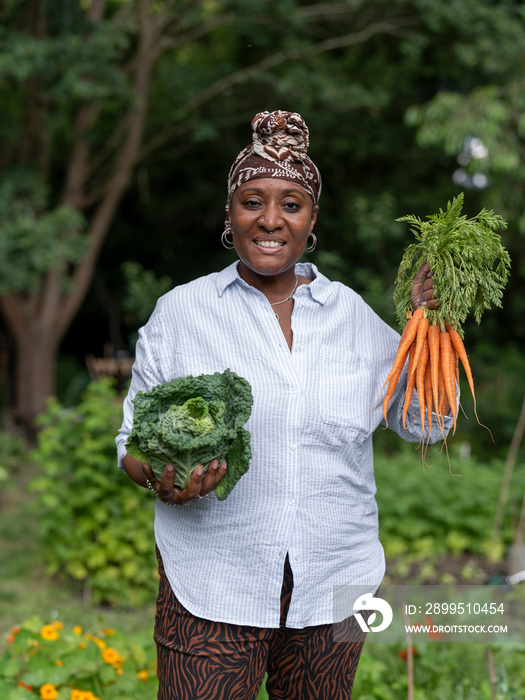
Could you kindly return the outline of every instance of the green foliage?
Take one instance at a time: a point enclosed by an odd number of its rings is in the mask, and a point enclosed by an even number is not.
[[[435,468],[423,467],[421,456],[411,445],[405,445],[394,455],[376,453],[375,466],[379,515],[380,537],[388,559],[401,556],[405,563],[412,561],[428,561],[435,564],[437,557],[449,554],[470,554],[482,557],[489,554],[489,547],[504,465],[502,460],[494,459],[487,463],[462,453],[461,445],[457,444],[450,451],[450,472],[445,454],[427,455],[427,459]],[[518,469],[513,478],[510,501],[502,535],[503,546],[511,545],[517,516],[525,488],[525,473]]]
[[[48,36],[32,36],[30,32],[10,31],[6,28],[0,31],[0,85],[9,86],[12,92],[14,86],[23,86],[28,79],[38,79],[47,94],[50,106],[72,107],[88,100],[107,100],[111,102],[122,96],[130,101],[132,94],[126,72],[119,67],[119,61],[129,49],[132,31],[132,23],[116,23],[109,20],[97,23],[89,22],[85,13],[72,7],[68,10],[75,13],[75,21],[71,23],[50,23]],[[60,10],[55,7],[57,14]]]
[[[463,193],[448,203],[446,212],[440,209],[438,214],[428,216],[426,222],[413,215],[403,216],[399,221],[405,221],[412,225],[411,231],[418,241],[407,247],[399,268],[394,299],[398,320],[401,327],[406,323],[406,312],[412,308],[411,293],[412,284],[416,273],[423,263],[428,262],[433,273],[436,297],[439,301],[439,309],[427,311],[427,317],[444,330],[446,321],[459,332],[469,313],[473,310],[475,321],[479,323],[485,309],[490,309],[492,304],[501,308],[501,300],[510,269],[510,256],[502,245],[500,237],[496,232],[498,228],[506,228],[506,222],[499,216],[484,209],[473,219],[461,215],[463,203]]]
[[[159,479],[167,463],[171,462],[176,468],[176,483],[182,489],[186,488],[194,469],[201,464],[206,467],[212,459],[226,460],[228,465],[227,473],[215,490],[218,500],[225,500],[241,476],[247,471],[251,457],[250,434],[243,427],[250,417],[253,400],[250,384],[227,368],[223,373],[176,378],[170,383],[158,386],[146,392],[139,392],[134,399],[134,423],[126,445],[130,455],[151,465]]]
[[[17,436],[4,432],[0,432],[0,493],[5,493],[5,490],[16,488],[11,479],[11,472],[17,468],[17,464],[25,457],[25,447],[22,439]]]
[[[520,700],[525,679],[523,668],[524,648],[512,649],[503,643],[499,648],[491,648],[496,683],[492,691],[487,655],[489,648],[485,644],[469,643],[424,642],[415,646],[414,659],[414,700],[484,700],[491,697],[495,700]],[[357,670],[354,686],[354,696],[360,700],[405,700],[407,696],[408,681],[405,645],[385,643],[371,643],[366,641]]]
[[[0,295],[19,292],[34,294],[40,289],[45,274],[51,270],[60,270],[68,264],[78,262],[85,253],[86,242],[82,235],[85,224],[84,219],[77,211],[66,205],[49,207],[49,191],[37,174],[25,168],[14,168],[4,173],[0,181]]]
[[[166,275],[157,277],[153,271],[145,269],[141,264],[135,261],[126,261],[121,265],[126,287],[125,294],[121,306],[124,313],[125,320],[128,325],[135,326],[142,325],[150,316],[158,299],[164,294],[170,290],[173,285],[170,277]]]
[[[158,684],[155,671],[154,646],[151,641],[151,636],[142,632],[130,634],[107,628],[85,631],[78,625],[67,627],[57,620],[46,625],[38,616],[25,619],[19,626],[12,628],[7,639],[7,646],[0,658],[0,676],[2,684],[2,699],[15,700],[32,697],[55,698],[62,700],[155,700]]]
[[[40,471],[30,486],[38,495],[35,507],[39,520],[39,537],[45,548],[49,575],[65,574],[82,583],[90,591],[95,602],[104,602],[114,605],[138,605],[154,596],[157,584],[153,534],[153,503],[148,492],[138,488],[117,467],[114,439],[122,420],[121,401],[111,380],[105,379],[90,383],[78,407],[65,409],[54,399],[50,401],[46,411],[39,419],[41,430],[34,456]]]

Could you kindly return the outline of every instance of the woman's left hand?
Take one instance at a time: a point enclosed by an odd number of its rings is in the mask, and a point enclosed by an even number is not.
[[[438,303],[434,296],[434,283],[429,263],[425,262],[420,268],[415,276],[412,288],[412,305],[414,310],[422,306],[432,309],[438,308]]]
[[[175,476],[175,468],[171,463],[167,464],[160,479],[156,477],[150,465],[142,462],[142,471],[154,491],[162,502],[172,505],[184,505],[208,495],[215,488],[225,475],[227,466],[224,460],[220,464],[218,459],[214,459],[210,463],[205,473],[203,464],[193,470],[191,477],[186,488],[182,489],[176,486],[174,482]]]

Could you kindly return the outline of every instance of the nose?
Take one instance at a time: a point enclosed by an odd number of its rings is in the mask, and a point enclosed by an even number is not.
[[[265,229],[271,234],[277,229],[281,228],[283,222],[281,214],[279,208],[275,206],[270,205],[266,207],[264,212],[259,220],[259,225]]]

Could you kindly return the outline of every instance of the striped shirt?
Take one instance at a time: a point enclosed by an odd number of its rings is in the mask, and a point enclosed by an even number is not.
[[[253,456],[248,470],[224,502],[212,495],[183,507],[172,507],[155,501],[155,535],[167,576],[178,600],[194,615],[215,621],[269,628],[279,627],[280,596],[285,558],[288,553],[295,581],[286,624],[293,629],[333,622],[333,588],[344,585],[378,587],[386,567],[379,537],[371,436],[382,420],[379,396],[397,349],[399,335],[380,319],[356,292],[343,284],[326,279],[313,264],[297,263],[295,272],[313,280],[297,287],[291,319],[293,343],[290,351],[273,310],[264,294],[241,279],[235,262],[227,268],[173,289],[160,299],[148,323],[140,330],[130,390],[124,404],[124,421],[116,441],[120,468],[133,418],[132,399],[136,392],[181,377],[230,369],[250,382],[254,397],[252,414],[245,427],[251,432]],[[405,379],[400,384],[390,408],[388,426],[408,441],[420,441],[419,410],[414,411],[406,430],[401,426],[400,407]]]

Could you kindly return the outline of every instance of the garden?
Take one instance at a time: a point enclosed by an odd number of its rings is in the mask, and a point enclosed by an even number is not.
[[[523,595],[525,583],[507,577],[525,571],[525,323],[524,281],[525,211],[525,8],[513,0],[329,0],[0,0],[0,700],[154,700],[157,692],[153,630],[157,576],[153,531],[153,498],[116,468],[115,440],[139,329],[148,319],[158,298],[173,287],[227,267],[235,258],[222,245],[226,178],[234,156],[249,142],[249,121],[259,111],[281,109],[301,113],[311,130],[310,154],[323,175],[322,195],[315,230],[319,246],[307,257],[327,278],[350,286],[391,326],[401,330],[411,298],[395,302],[397,274],[421,221],[460,198],[467,216],[497,221],[511,274],[502,297],[488,284],[489,307],[478,325],[472,311],[482,303],[473,286],[465,296],[453,274],[442,300],[469,306],[460,320],[476,386],[477,416],[463,375],[456,433],[426,452],[379,428],[374,437],[379,530],[388,565],[384,586],[471,586]],[[370,631],[357,672],[353,696],[358,700],[520,700],[525,697],[525,641],[457,642],[429,635],[378,644]],[[487,251],[475,235],[463,273],[476,278],[475,261]],[[481,281],[497,276],[498,260],[492,258]]]
[[[156,697],[155,654],[152,631],[157,580],[152,523],[153,503],[148,492],[137,487],[116,468],[114,438],[121,416],[121,396],[110,379],[90,382],[76,407],[64,407],[55,398],[41,417],[37,448],[28,451],[20,439],[2,433],[0,536],[1,567],[0,594],[2,699],[13,700],[35,697],[50,700],[148,700]],[[415,446],[394,441],[381,429],[377,434],[376,471],[381,536],[387,559],[386,584],[468,584],[494,586],[503,585],[519,518],[522,494],[525,490],[525,473],[516,469],[502,525],[496,542],[493,530],[505,465],[497,456],[486,463],[467,451],[465,444],[451,446],[449,458],[436,446],[425,467]],[[365,643],[356,678],[354,696],[362,700],[395,700],[408,697],[428,700],[450,698],[511,700],[523,697],[525,644],[436,642],[430,636],[421,643]],[[259,700],[267,697],[262,687]]]

